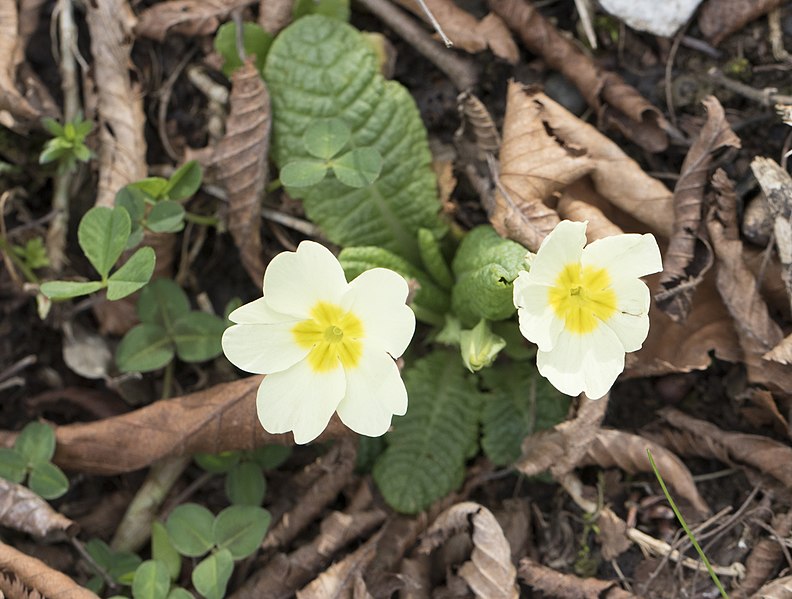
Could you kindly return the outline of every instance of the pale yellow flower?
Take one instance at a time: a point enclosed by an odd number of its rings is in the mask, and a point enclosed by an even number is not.
[[[295,252],[282,252],[270,262],[264,277],[264,297],[236,309],[228,318],[236,324],[225,331],[222,341],[223,351],[230,361],[242,370],[266,375],[258,391],[257,410],[262,426],[270,433],[293,432],[297,443],[308,443],[324,431],[334,411],[350,429],[367,436],[380,436],[388,430],[393,415],[403,415],[407,408],[407,393],[394,360],[406,350],[416,328],[412,310],[405,303],[408,292],[407,282],[399,275],[387,269],[377,268],[367,271],[348,284],[338,260],[328,250],[316,242],[303,241]]]
[[[520,329],[523,335],[538,346],[537,365],[539,372],[563,393],[574,396],[584,392],[593,400],[605,395],[624,368],[625,353],[640,349],[648,333],[650,297],[649,289],[640,277],[662,270],[661,257],[657,242],[651,234],[639,235],[635,234],[617,235],[598,240],[586,246],[586,223],[562,221],[547,237],[530,263],[530,272],[522,271],[514,283],[514,303],[518,310]]]

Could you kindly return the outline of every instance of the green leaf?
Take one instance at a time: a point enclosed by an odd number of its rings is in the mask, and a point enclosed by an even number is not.
[[[138,249],[124,264],[109,277],[108,282],[107,297],[110,301],[121,299],[137,291],[148,283],[153,273],[156,261],[156,257],[153,248],[147,246]]]
[[[322,119],[315,122],[308,126],[303,136],[303,143],[308,153],[317,158],[324,160],[328,160],[337,155],[351,139],[351,131],[347,125],[342,121],[338,119]]]
[[[133,223],[131,233],[127,243],[126,249],[129,250],[133,249],[139,245],[143,240],[145,231],[141,225],[137,223]]]
[[[153,202],[163,197],[169,185],[169,181],[160,177],[148,177],[132,183],[127,186],[140,191],[143,192],[145,198],[146,198]]]
[[[166,599],[194,599],[193,594],[183,588],[179,587],[174,587],[170,592]]]
[[[457,281],[452,290],[452,309],[466,328],[473,328],[482,318],[494,321],[507,319],[515,313],[513,298],[513,282],[524,267],[524,259],[528,251],[518,243],[500,237],[491,226],[483,225],[472,229],[463,239],[451,266]]]
[[[171,580],[170,579],[167,567],[162,562],[154,560],[146,560],[137,569],[134,576],[132,584],[132,595],[134,599],[165,599],[167,598]]]
[[[54,137],[63,137],[65,133],[63,126],[55,120],[49,117],[44,117],[42,120],[42,124],[47,131]]]
[[[235,451],[226,451],[219,454],[200,453],[193,456],[197,464],[206,471],[212,473],[224,473],[229,471],[233,466],[239,462],[240,457],[240,453]]]
[[[350,15],[350,4],[349,0],[296,0],[293,7],[293,21],[310,14],[315,14],[322,15],[342,21],[349,21]]]
[[[192,574],[192,581],[195,588],[205,599],[222,599],[225,595],[227,584],[233,572],[233,559],[230,553],[227,549],[223,549],[206,558],[197,565]]]
[[[129,214],[125,209],[120,208],[94,207],[87,212],[81,220],[78,229],[78,242],[84,253],[101,277],[105,279],[124,250],[131,231],[131,222]]]
[[[49,462],[33,465],[31,470],[28,485],[31,490],[45,499],[54,499],[63,495],[69,489],[69,482],[67,477],[59,467]]]
[[[400,512],[411,514],[418,513],[459,486],[463,480],[466,460],[477,450],[479,412],[481,397],[473,377],[466,373],[456,353],[438,351],[418,361],[405,371],[404,378],[410,402],[406,416],[395,419],[393,432],[386,436],[388,447],[374,465],[373,475],[387,503]]]
[[[215,519],[212,513],[205,507],[191,503],[177,506],[169,516],[166,523],[166,529],[173,545],[182,555],[189,557],[198,557],[209,551],[213,546],[213,527]]]
[[[182,316],[174,323],[172,338],[175,344],[178,357],[186,362],[199,362],[215,358],[222,353],[221,341],[222,335],[227,326],[226,321],[214,315],[198,311],[192,311]]]
[[[244,453],[244,457],[255,462],[264,470],[274,470],[284,463],[292,455],[292,447],[281,445],[266,445]]]
[[[149,372],[164,367],[174,358],[174,348],[172,342],[165,329],[160,325],[144,323],[134,327],[126,334],[117,348],[115,357],[117,365],[122,372]]]
[[[498,364],[480,374],[485,385],[490,389],[482,409],[482,448],[489,459],[498,466],[505,466],[517,460],[521,454],[521,444],[525,437],[539,430],[548,429],[564,420],[570,403],[570,398],[558,391],[531,366],[523,363]]]
[[[98,565],[105,569],[113,580],[120,583],[124,580],[128,585],[132,582],[136,569],[142,562],[141,558],[135,554],[130,552],[115,552],[104,542],[99,539],[91,539],[86,543],[85,547],[87,551]]]
[[[42,294],[51,299],[55,300],[66,299],[90,294],[96,292],[104,287],[103,283],[96,281],[81,282],[71,281],[48,281],[43,283],[40,288]]]
[[[176,232],[181,231],[184,227],[184,220],[185,210],[180,204],[172,200],[162,200],[153,206],[146,220],[146,227],[150,230],[157,233]]]
[[[256,551],[263,540],[269,527],[271,519],[270,513],[261,507],[250,505],[232,505],[219,513],[214,523],[213,535],[214,541],[218,548],[228,550],[234,559],[242,559],[251,555]]]
[[[24,480],[27,470],[27,460],[13,448],[0,447],[0,477],[15,483],[20,483]]]
[[[189,299],[180,286],[170,279],[160,278],[153,281],[142,290],[137,306],[137,309],[141,322],[160,325],[168,331],[172,330],[175,321],[190,311]]]
[[[187,162],[176,170],[171,176],[160,196],[170,200],[181,201],[190,198],[197,192],[201,185],[203,172],[200,165],[197,161],[193,160]]]
[[[308,217],[322,228],[331,241],[343,246],[368,245],[383,247],[417,264],[419,259],[416,236],[421,227],[440,233],[445,227],[439,217],[440,208],[425,129],[411,95],[398,83],[385,80],[379,72],[375,53],[359,31],[345,23],[316,14],[298,19],[277,36],[267,57],[265,75],[273,105],[273,157],[280,168],[289,163],[310,158],[301,140],[309,126],[318,119],[333,117],[342,120],[352,130],[352,147],[375,149],[383,158],[382,174],[372,185],[359,189],[351,188],[334,178],[328,178],[315,185],[292,191],[303,200]]]
[[[450,290],[454,283],[454,278],[443,254],[439,241],[435,236],[433,232],[422,227],[418,232],[418,240],[422,263],[434,281],[444,289]]]
[[[381,173],[383,162],[382,157],[375,148],[356,148],[332,161],[332,169],[337,179],[349,187],[358,188],[367,187],[375,182]]]
[[[139,223],[144,218],[146,206],[146,198],[153,199],[140,189],[129,185],[121,188],[116,194],[114,201],[115,206],[124,208],[129,213],[132,224]]]
[[[218,29],[214,42],[214,49],[224,58],[223,72],[226,76],[230,76],[232,72],[243,65],[237,49],[236,36],[236,27],[234,22],[229,21]],[[272,36],[255,23],[245,22],[243,26],[243,46],[247,56],[255,55],[255,66],[260,72],[263,68],[267,53],[272,43]]]
[[[356,471],[360,473],[369,473],[372,469],[375,462],[384,451],[386,446],[385,437],[368,437],[360,434],[358,441],[358,449],[356,461]]]
[[[21,456],[25,458],[29,466],[46,463],[50,461],[54,454],[56,443],[55,434],[53,428],[46,424],[39,422],[30,422],[21,431],[14,444],[14,448]]]
[[[243,462],[236,465],[230,469],[226,477],[225,484],[225,492],[232,504],[241,505],[261,506],[266,492],[266,481],[262,473],[261,467],[253,462]]]
[[[164,565],[171,580],[176,580],[181,570],[181,557],[171,542],[165,527],[161,522],[155,521],[152,525],[151,548],[152,559],[156,560]]]
[[[327,166],[324,162],[315,160],[299,160],[289,163],[283,166],[280,171],[280,180],[283,185],[290,188],[299,188],[312,186],[317,184],[325,178],[327,171]]]

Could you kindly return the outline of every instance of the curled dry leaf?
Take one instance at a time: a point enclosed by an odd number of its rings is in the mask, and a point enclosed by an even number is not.
[[[97,86],[99,122],[99,179],[96,205],[112,207],[116,192],[125,185],[144,178],[147,174],[146,150],[142,93],[131,83],[128,70],[132,45],[134,41],[133,28],[136,20],[126,0],[106,0],[101,2],[90,2],[86,4],[88,26],[91,38],[91,50],[94,61],[94,78],[102,84]]]
[[[455,139],[464,135],[465,130],[469,129],[481,154],[480,159],[484,160],[487,154],[494,154],[500,149],[501,139],[493,118],[488,109],[480,99],[469,91],[464,91],[457,97],[457,106],[461,122],[461,127],[455,134]]]
[[[98,599],[97,595],[74,582],[71,578],[51,568],[41,561],[25,554],[4,543],[0,542],[0,573],[11,573],[23,584],[26,593],[19,596],[26,596],[35,597],[34,593],[38,593],[42,597],[56,597],[60,599]]]
[[[263,29],[274,36],[276,35],[291,22],[294,2],[293,0],[260,0],[259,5],[259,16],[258,23]]]
[[[162,43],[169,34],[179,34],[190,37],[212,34],[227,17],[233,9],[251,4],[253,0],[173,0],[165,2],[160,2],[143,11],[135,28],[135,33],[139,36],[154,39]]]
[[[782,4],[784,0],[707,0],[700,8],[698,16],[698,24],[702,33],[712,45],[717,45],[731,34],[741,29],[747,23],[769,12]]]
[[[375,555],[377,546],[378,534],[374,536],[356,550],[334,564],[296,594],[296,599],[367,599],[371,597],[362,578],[362,574]]]
[[[584,464],[595,464],[604,468],[618,467],[628,473],[635,474],[640,472],[651,473],[652,469],[647,453],[649,449],[663,478],[675,491],[676,495],[684,498],[702,515],[708,514],[710,510],[707,504],[699,494],[690,471],[678,457],[662,446],[641,436],[611,429],[600,429],[593,443],[589,446],[583,461]]]
[[[528,0],[489,0],[490,7],[513,29],[518,32],[527,48],[536,54],[541,55],[550,67],[563,73],[566,78],[573,82],[589,104],[605,122],[617,127],[623,134],[651,152],[661,152],[668,146],[668,140],[664,129],[667,125],[662,113],[616,74],[599,69],[589,57],[581,52],[570,39],[562,35]]]
[[[561,218],[576,221],[587,221],[586,236],[589,243],[598,239],[614,235],[623,234],[623,230],[612,222],[596,204],[601,204],[605,201],[592,187],[589,179],[585,178],[571,184],[560,193],[556,210]]]
[[[428,552],[442,544],[454,534],[473,526],[472,538],[474,547],[469,560],[462,565],[458,572],[472,590],[477,598],[486,599],[498,599],[502,598],[517,599],[519,592],[516,582],[516,572],[511,560],[511,550],[502,530],[494,516],[488,509],[474,502],[464,502],[453,506],[439,515],[421,541],[420,550]]]
[[[704,189],[707,183],[713,153],[724,147],[740,148],[740,140],[730,128],[721,105],[714,96],[708,96],[702,101],[708,113],[706,122],[686,155],[674,192],[674,227],[668,248],[663,257],[663,271],[660,276],[659,289],[654,296],[657,305],[675,321],[683,322],[689,314],[695,290],[713,263],[712,249],[699,235],[704,199]]]
[[[488,48],[497,56],[512,64],[516,63],[519,57],[519,51],[506,25],[500,17],[491,13],[480,20],[458,6],[450,0],[425,0],[428,8],[442,26],[443,30],[456,47],[460,48],[470,53],[482,52]],[[396,0],[399,4],[427,22],[428,18],[416,0]]]
[[[179,397],[159,401],[129,413],[99,421],[58,426],[55,430],[57,443],[54,462],[62,468],[89,473],[109,475],[139,470],[164,457],[200,453],[218,453],[231,450],[249,450],[267,444],[293,444],[293,437],[288,434],[272,435],[263,430],[258,421],[255,407],[257,390],[262,377],[254,376],[233,382],[220,384],[205,390]],[[334,417],[319,440],[336,439],[353,434]],[[10,446],[17,434],[0,430],[0,446]]]
[[[17,2],[13,0],[0,0],[0,111],[8,111],[14,118],[24,121],[36,121],[40,116],[37,110],[32,107],[19,91],[16,84],[16,76],[17,68],[21,59],[21,41],[18,35],[18,21]],[[0,114],[0,122],[4,121]],[[4,122],[5,126],[12,124]]]
[[[566,599],[598,599],[604,597],[611,599],[638,599],[635,595],[623,590],[613,581],[607,581],[591,578],[580,578],[571,574],[563,574],[551,568],[540,564],[528,558],[524,558],[519,564],[519,576],[527,585],[549,597],[562,597]]]
[[[61,532],[71,536],[77,533],[77,524],[53,509],[45,500],[25,487],[7,480],[0,478],[0,525],[27,533],[36,537],[45,537],[55,532]]]
[[[230,112],[226,125],[226,131],[214,153],[213,162],[220,177],[220,182],[228,193],[229,209],[229,230],[240,252],[242,263],[257,288],[261,286],[265,269],[262,256],[262,246],[260,230],[261,216],[260,202],[267,178],[267,159],[269,144],[271,120],[271,111],[268,91],[252,59],[248,58],[243,66],[233,73],[230,100]]]
[[[672,408],[664,408],[657,413],[672,427],[685,434],[680,436],[669,435],[670,444],[663,441],[664,445],[672,447],[677,455],[696,455],[704,457],[713,457],[729,464],[748,465],[779,480],[786,488],[792,487],[792,449],[788,446],[763,436],[724,431],[711,423],[694,418]]]
[[[792,596],[792,576],[785,576],[772,581],[761,587],[755,594],[751,596],[751,599],[790,599]]]
[[[786,538],[792,530],[792,511],[774,517],[771,526],[774,533],[774,538],[763,537],[753,546],[745,561],[746,571],[745,577],[737,583],[733,593],[735,599],[745,598],[755,592],[776,573],[784,556],[782,548],[778,540]]]

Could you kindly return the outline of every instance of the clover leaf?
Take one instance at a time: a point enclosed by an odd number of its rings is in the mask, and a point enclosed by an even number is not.
[[[21,483],[28,477],[28,487],[33,491],[45,499],[54,499],[61,496],[68,490],[69,482],[62,470],[50,461],[54,454],[56,442],[54,430],[44,423],[32,422],[23,427],[12,448],[0,448],[0,477],[16,483]]]

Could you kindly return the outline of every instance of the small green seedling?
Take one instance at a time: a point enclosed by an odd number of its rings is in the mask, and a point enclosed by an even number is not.
[[[350,17],[350,0],[295,0],[292,13],[293,14],[292,21],[308,15],[315,14],[329,17],[339,21],[348,22]]]
[[[27,477],[27,484],[30,489],[45,499],[54,499],[60,497],[68,490],[69,484],[68,479],[61,469],[51,462],[55,449],[56,443],[55,434],[52,428],[44,423],[32,422],[23,427],[12,448],[0,448],[0,476],[15,483],[22,483]]]
[[[50,264],[42,237],[34,237],[27,240],[24,246],[16,245],[13,246],[13,251],[23,262],[29,269],[34,270],[47,267]]]
[[[176,354],[184,362],[201,362],[215,358],[222,353],[221,338],[228,322],[217,316],[199,311],[191,311],[188,297],[176,283],[168,279],[156,279],[142,291],[137,306],[138,313],[141,323],[129,331],[123,338],[116,351],[116,363],[122,372],[150,372],[167,366]]]
[[[141,565],[142,561],[140,557],[134,553],[123,551],[117,552],[112,549],[103,541],[99,539],[92,539],[86,543],[85,548],[97,566],[101,568],[111,580],[120,585],[131,586],[137,569]],[[104,587],[104,580],[98,573],[87,582],[86,587],[99,594]]]
[[[214,40],[214,49],[224,58],[223,73],[230,77],[236,69],[242,66],[237,47],[237,32],[236,25],[232,20],[219,27]],[[255,66],[259,72],[263,69],[267,53],[273,40],[273,36],[254,23],[246,22],[243,25],[243,46],[247,56],[255,56]]]
[[[74,170],[77,161],[88,162],[93,154],[85,144],[85,139],[94,127],[92,122],[83,120],[80,114],[74,120],[61,125],[53,119],[47,117],[41,122],[53,138],[47,141],[39,158],[39,163],[43,164],[58,161],[58,171],[62,173]]]
[[[307,128],[302,139],[306,151],[316,159],[298,160],[288,163],[281,168],[280,177],[282,184],[288,187],[309,187],[320,183],[325,177],[328,171],[332,171],[336,178],[346,186],[356,188],[365,187],[375,182],[381,173],[383,162],[382,156],[376,148],[372,147],[355,148],[338,155],[351,141],[352,133],[348,126],[339,119],[318,120]]]
[[[200,187],[202,179],[202,169],[196,161],[189,161],[175,171],[169,179],[158,177],[149,177],[125,186],[118,191],[115,198],[115,205],[123,208],[129,213],[131,221],[131,232],[127,244],[127,250],[136,246],[143,240],[144,229],[156,233],[171,233],[181,231],[184,227],[186,212],[180,202],[192,197]]]
[[[153,272],[156,260],[154,250],[149,247],[140,248],[119,268],[110,276],[110,271],[119,259],[125,248],[131,232],[131,223],[129,213],[122,208],[94,207],[83,216],[78,227],[78,241],[82,250],[94,268],[101,277],[101,281],[49,281],[41,284],[41,292],[50,299],[61,300],[90,294],[106,288],[108,300],[118,300],[131,294],[147,284]]]
[[[192,582],[196,590],[206,599],[222,599],[233,570],[233,562],[247,557],[256,552],[269,528],[271,517],[268,511],[260,507],[247,505],[233,505],[220,512],[216,517],[206,507],[189,503],[178,506],[172,511],[165,524],[171,544],[183,556],[195,558],[205,556],[192,571]]]

